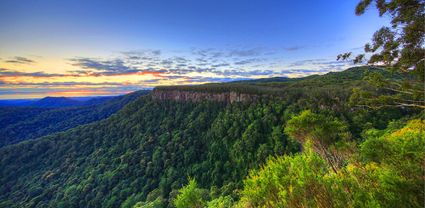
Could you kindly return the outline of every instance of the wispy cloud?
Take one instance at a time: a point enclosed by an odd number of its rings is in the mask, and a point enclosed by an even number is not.
[[[290,47],[285,47],[284,49],[287,51],[298,51],[306,47],[300,46],[292,46]]]
[[[263,47],[253,47],[249,48],[230,48],[224,49],[212,48],[202,49],[198,48],[194,48],[192,49],[192,53],[193,55],[198,56],[204,59],[208,59],[229,58],[238,58],[257,57],[265,55],[270,55],[274,53],[276,51],[271,49]]]
[[[91,69],[101,71],[105,71],[113,73],[132,72],[137,72],[138,70],[128,66],[124,65],[124,61],[120,59],[116,59],[104,61],[94,59],[86,58],[74,58],[69,60],[71,61],[73,66],[82,67],[80,68],[87,69]]]
[[[294,62],[289,65],[289,68],[293,68],[298,67],[309,69],[321,69],[330,71],[331,70],[335,71],[342,70],[346,68],[355,65],[350,61],[339,61],[327,59],[306,59],[308,60],[303,60]]]
[[[290,67],[299,66],[303,66],[309,64],[313,64],[322,63],[326,61],[330,61],[326,59],[304,59],[306,60],[301,60],[293,62],[288,66]]]
[[[147,50],[122,52],[123,56],[120,56],[109,59],[78,57],[70,59],[69,60],[73,66],[83,69],[70,71],[72,73],[90,76],[110,76],[126,74],[151,73],[157,73],[158,76],[173,75],[185,75],[193,73],[201,74],[205,73],[214,74],[217,76],[260,76],[268,72],[252,69],[252,65],[260,66],[259,64],[267,59],[262,57],[267,51],[263,48],[236,49],[217,49],[213,48],[203,49],[191,49],[190,54],[164,55],[158,50]]]
[[[79,67],[83,69],[87,69],[92,71],[79,70],[69,71],[75,74],[97,76],[108,76],[119,75],[142,74],[158,74],[166,72],[165,70],[149,68],[140,68],[136,66],[131,65],[131,63],[127,63],[125,59],[116,58],[109,60],[103,60],[88,58],[74,58],[69,60],[73,66]],[[134,59],[133,55],[130,59]]]
[[[234,62],[235,65],[246,65],[248,64],[259,63],[265,60],[266,59],[254,58],[249,58],[251,59],[246,59]]]
[[[69,76],[73,76],[71,75],[64,74],[50,73],[46,73],[41,71],[37,72],[24,72],[10,69],[4,68],[0,68],[0,77],[13,76],[32,77],[58,77]]]
[[[35,63],[35,61],[31,59],[24,57],[20,56],[16,56],[10,59],[4,61],[8,63],[19,64],[30,64]]]
[[[226,77],[222,78],[204,77],[196,76],[198,77],[191,77],[187,79],[188,82],[203,83],[209,83],[226,82],[230,82],[235,81],[246,80],[249,78],[230,78]]]
[[[350,67],[356,66],[350,61],[337,61],[330,59],[304,59],[306,60],[301,60],[293,62],[287,65],[284,69],[280,71],[281,74],[292,77],[295,76],[297,77],[310,75],[315,74],[324,74],[330,72],[342,71]]]
[[[265,48],[259,47],[255,47],[257,48],[239,49],[233,49],[229,51],[228,55],[238,57],[249,57],[258,56],[262,55],[265,51]]]
[[[195,76],[191,76],[173,75],[171,76],[165,76],[166,79],[171,80],[176,80],[177,82],[181,82],[182,84],[189,83],[208,83],[227,82],[245,80],[250,79],[248,78],[241,78],[221,77],[213,77]]]
[[[226,76],[238,76],[248,78],[254,76],[271,76],[276,74],[277,73],[272,70],[241,70],[233,69],[235,70],[231,70],[217,71],[216,74]]]

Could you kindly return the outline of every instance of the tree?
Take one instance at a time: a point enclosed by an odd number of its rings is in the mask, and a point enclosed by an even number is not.
[[[354,59],[354,63],[360,63],[364,61],[371,65],[378,65],[384,67],[389,70],[403,74],[405,78],[398,81],[390,80],[386,80],[376,74],[372,74],[368,79],[376,88],[384,90],[385,94],[381,96],[373,96],[358,90],[354,93],[356,98],[360,98],[359,105],[372,108],[391,107],[402,107],[425,108],[424,90],[425,70],[425,50],[424,46],[425,36],[425,14],[424,10],[425,6],[425,1],[421,0],[361,0],[358,4],[355,11],[356,15],[362,15],[374,1],[380,16],[388,15],[391,19],[391,27],[384,26],[373,34],[371,43],[364,44],[364,54],[358,54]],[[353,53],[349,52],[347,53],[338,55],[337,60],[348,60]],[[361,100],[367,100],[362,103]]]
[[[329,168],[325,160],[313,151],[311,142],[304,143],[304,151],[291,156],[286,155],[269,159],[264,167],[258,170],[252,170],[248,178],[244,180],[244,187],[241,193],[241,198],[236,207],[246,207],[250,208],[257,207],[331,207],[332,198],[329,194],[329,191],[324,180]]]
[[[229,196],[221,196],[208,202],[207,205],[208,208],[227,208],[232,207],[233,203],[233,199]]]
[[[179,194],[174,201],[174,205],[178,208],[203,208],[206,204],[205,195],[206,197],[206,191],[202,189],[199,189],[197,183],[194,179],[190,179],[188,184],[179,190]]]
[[[299,115],[294,117],[288,121],[285,130],[287,134],[302,144],[306,143],[307,141],[311,141],[314,150],[325,159],[335,172],[341,165],[344,158],[342,154],[338,154],[338,148],[342,143],[346,142],[350,136],[347,125],[343,122],[333,117],[314,113],[309,110],[305,110]]]

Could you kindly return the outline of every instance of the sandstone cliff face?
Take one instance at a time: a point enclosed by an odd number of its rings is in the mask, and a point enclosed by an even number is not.
[[[187,101],[195,102],[206,101],[212,101],[229,103],[240,102],[254,102],[258,100],[261,96],[252,94],[248,94],[233,92],[224,92],[220,93],[204,92],[191,91],[171,90],[162,90],[154,89],[152,93],[152,99],[164,100]]]

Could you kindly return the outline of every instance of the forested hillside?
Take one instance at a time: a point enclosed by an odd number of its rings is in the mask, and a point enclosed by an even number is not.
[[[13,144],[25,140],[32,139],[53,133],[66,130],[74,127],[103,119],[108,117],[112,114],[116,112],[128,103],[134,100],[140,96],[148,93],[150,91],[139,91],[127,95],[104,99],[102,98],[95,98],[86,102],[85,106],[75,107],[48,108],[40,107],[0,107],[0,147],[10,144]],[[38,101],[39,102],[46,106],[46,102]]]
[[[362,67],[325,75],[292,80],[280,79],[232,83],[226,84],[176,87],[172,88],[162,87],[155,90],[174,90],[215,93],[229,91],[267,96],[262,96],[254,102],[236,102],[232,103],[209,101],[177,101],[170,99],[155,99],[151,96],[141,96],[107,119],[29,141],[0,148],[0,207],[224,207],[279,207],[287,205],[300,206],[323,205],[329,199],[334,199],[329,205],[337,207],[365,199],[365,204],[352,206],[379,206],[392,205],[409,200],[409,207],[417,207],[423,198],[418,169],[423,163],[421,144],[423,135],[420,111],[409,108],[399,108],[371,110],[349,103],[354,88],[372,89],[363,77],[372,71],[397,80],[398,76],[381,70]],[[370,171],[370,180],[356,182],[364,169]],[[348,192],[353,194],[360,190],[366,195],[344,195],[346,184],[350,184]],[[389,183],[385,177],[395,176],[397,184]],[[397,161],[410,161],[400,168]],[[404,193],[406,198],[397,198],[399,193]],[[373,152],[379,148],[383,152]],[[367,181],[374,181],[373,186]]]

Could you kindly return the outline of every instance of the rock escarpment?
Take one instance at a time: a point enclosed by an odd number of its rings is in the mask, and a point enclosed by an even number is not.
[[[178,90],[168,90],[154,89],[152,93],[152,99],[163,100],[186,101],[196,102],[207,101],[212,101],[229,103],[240,102],[254,102],[260,99],[263,96],[253,94],[241,93],[229,91],[230,92],[222,92],[218,93],[212,92],[188,91]]]

